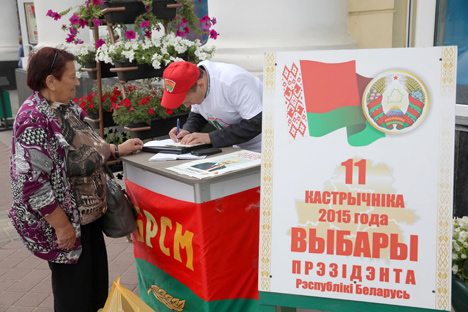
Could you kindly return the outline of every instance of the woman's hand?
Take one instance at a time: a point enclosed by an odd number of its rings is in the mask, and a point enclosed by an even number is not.
[[[129,139],[123,143],[119,145],[118,144],[118,148],[119,156],[123,156],[135,153],[136,151],[141,150],[143,146],[143,141],[138,138],[132,138],[134,139]]]
[[[56,233],[57,239],[58,247],[64,249],[70,249],[74,247],[76,240],[76,233],[74,228],[70,222],[67,216],[61,208],[60,206],[57,206],[55,210],[44,218],[54,229]]]
[[[68,224],[64,227],[58,228],[56,229],[57,241],[59,248],[66,249],[70,249],[74,247],[76,240],[76,234],[74,229],[70,222],[68,222]]]
[[[170,138],[175,142],[180,142],[181,139],[185,136],[191,133],[187,130],[181,129],[179,129],[179,133],[177,136],[177,127],[173,127],[169,133]]]

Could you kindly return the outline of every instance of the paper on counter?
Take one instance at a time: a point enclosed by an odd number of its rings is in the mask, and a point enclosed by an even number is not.
[[[184,147],[188,147],[200,145],[202,145],[205,143],[190,144],[192,145],[183,144],[175,142],[171,139],[166,139],[162,140],[156,140],[150,141],[145,143],[144,146],[151,147],[157,146],[155,147],[162,146],[171,146]],[[189,159],[194,159],[192,158],[191,158]]]
[[[189,153],[183,154],[178,154],[162,153],[158,153],[147,160],[150,162],[160,161],[177,160],[192,160],[203,159],[207,157],[205,156],[199,156],[193,155]]]
[[[150,147],[153,146],[164,146],[171,145],[175,143],[172,139],[165,139],[163,140],[155,140],[147,142],[143,145],[146,146]]]

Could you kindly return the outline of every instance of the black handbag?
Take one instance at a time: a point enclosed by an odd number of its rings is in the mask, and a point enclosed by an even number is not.
[[[117,183],[113,174],[109,167],[104,163],[104,169],[107,174],[106,176],[107,204],[107,211],[102,218],[103,231],[107,237],[117,238],[124,237],[134,232],[137,227],[136,222],[137,216],[137,212],[129,196],[123,188]]]

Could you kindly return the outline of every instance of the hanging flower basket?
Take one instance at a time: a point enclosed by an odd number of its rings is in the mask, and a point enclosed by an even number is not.
[[[139,138],[143,140],[158,137],[167,135],[171,129],[177,125],[177,119],[179,119],[181,125],[186,122],[189,112],[186,113],[181,113],[172,115],[168,118],[165,119],[158,117],[151,120],[151,126],[144,122],[138,123],[134,123],[124,128],[124,130],[129,131],[131,138]]]
[[[126,82],[130,80],[143,79],[158,77],[162,77],[164,71],[167,66],[163,66],[159,69],[155,69],[152,65],[148,64],[139,64],[135,62],[131,62],[114,60],[115,68],[110,70],[113,72],[117,72],[117,75],[120,81],[124,81]]]
[[[107,23],[114,23],[133,24],[138,16],[142,14],[146,13],[145,5],[141,2],[136,0],[132,1],[105,1],[103,7],[105,8],[103,11]],[[153,0],[152,9],[152,14],[158,19],[174,19],[176,15],[176,7],[167,8],[167,4],[172,6],[177,3],[173,0]],[[115,8],[124,8],[124,10],[118,10]]]
[[[101,78],[107,78],[116,77],[117,73],[109,71],[112,67],[113,68],[112,64],[108,63],[101,62]],[[97,71],[93,71],[96,67],[96,63],[92,63],[86,63],[84,67],[80,70],[87,72],[90,79],[95,80],[97,79]]]

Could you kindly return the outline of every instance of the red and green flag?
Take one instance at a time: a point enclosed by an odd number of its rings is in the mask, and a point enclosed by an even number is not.
[[[307,133],[303,130],[307,127],[309,136],[320,137],[342,128],[346,128],[348,143],[352,146],[367,146],[376,140],[385,136],[385,134],[377,130],[366,120],[362,106],[362,97],[366,87],[372,79],[356,74],[355,61],[340,63],[324,63],[315,61],[301,60],[298,67],[294,63],[290,69],[284,68],[283,75],[284,95],[286,100],[289,129],[291,135],[294,139],[298,135],[303,136]]]
[[[158,312],[167,311],[258,311],[258,252],[259,230],[259,187],[222,198],[199,204],[177,200],[153,192],[126,180],[126,188],[139,212],[137,230],[133,235],[140,296],[146,303]]]

